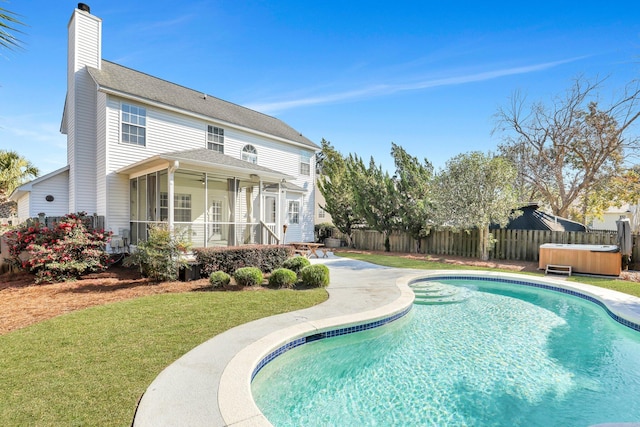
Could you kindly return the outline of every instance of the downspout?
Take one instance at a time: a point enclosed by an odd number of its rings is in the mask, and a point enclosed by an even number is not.
[[[175,160],[170,165],[168,168],[168,223],[169,229],[173,234],[174,228],[174,186],[175,188],[174,179],[174,172],[178,169],[179,165],[179,161]]]

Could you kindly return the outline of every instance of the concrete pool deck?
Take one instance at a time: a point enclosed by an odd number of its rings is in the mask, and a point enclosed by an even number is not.
[[[250,382],[253,371],[260,361],[273,350],[294,339],[349,324],[356,324],[384,318],[404,310],[413,304],[414,295],[408,285],[413,280],[420,277],[451,275],[492,275],[548,284],[560,288],[577,290],[605,302],[610,310],[630,321],[640,324],[640,299],[613,291],[551,278],[494,272],[465,270],[418,270],[390,268],[344,258],[331,257],[326,259],[312,260],[312,263],[325,263],[330,269],[331,281],[328,300],[316,306],[293,312],[280,314],[238,326],[216,336],[190,351],[160,373],[149,387],[140,401],[133,424],[137,427],[158,426],[271,426],[252,400]]]

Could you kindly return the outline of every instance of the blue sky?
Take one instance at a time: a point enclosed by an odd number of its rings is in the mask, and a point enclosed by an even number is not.
[[[497,110],[518,90],[530,100],[549,102],[554,95],[561,94],[579,74],[589,78],[609,76],[599,95],[605,102],[621,92],[625,84],[640,76],[640,1],[525,2],[345,1],[164,1],[87,0],[93,14],[103,19],[103,58],[126,66],[280,118],[318,144],[324,137],[344,154],[352,152],[393,169],[390,155],[391,141],[403,147],[412,155],[430,160],[438,169],[457,154],[476,150],[494,152],[500,135],[491,135]],[[0,51],[0,148],[16,150],[46,173],[66,165],[66,138],[59,131],[66,90],[66,27],[77,1],[9,0],[0,6],[19,14],[24,24],[24,50]]]

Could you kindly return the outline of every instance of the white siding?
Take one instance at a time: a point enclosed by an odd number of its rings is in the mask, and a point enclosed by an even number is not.
[[[127,176],[110,173],[106,179],[109,190],[107,198],[106,215],[105,229],[110,230],[117,234],[120,228],[129,229],[130,225],[129,207],[129,180]]]
[[[99,215],[106,215],[107,196],[106,195],[109,190],[107,185],[106,174],[106,106],[107,96],[103,93],[97,93],[96,120],[96,160],[95,164],[96,172],[96,213]]]
[[[29,210],[30,193],[26,193],[26,194],[19,198],[17,202],[17,216],[20,218],[27,218],[31,217]]]
[[[85,69],[76,73],[75,108],[75,137],[74,164],[70,165],[75,171],[75,177],[71,184],[75,189],[75,204],[73,211],[85,211],[90,214],[97,212],[96,197],[96,95],[95,87]]]
[[[77,12],[75,12],[69,25],[68,32],[68,47],[67,70],[67,96],[65,104],[65,112],[64,116],[66,120],[65,126],[67,131],[67,165],[75,165],[75,105],[74,101],[75,97],[75,81],[76,33],[75,21]],[[69,174],[69,204],[68,211],[71,212],[75,210],[75,198],[76,190],[75,185],[70,185],[76,180],[75,168],[71,166]]]
[[[67,170],[40,182],[34,183],[31,190],[31,197],[28,217],[37,217],[39,213],[44,213],[48,216],[62,216],[69,213],[68,206],[68,186],[69,174]],[[55,199],[51,202],[45,201],[49,194]]]
[[[138,103],[126,101],[113,97],[109,97],[107,117],[107,132],[108,172],[114,171],[131,164],[162,153],[205,147],[206,135],[206,127],[204,123],[187,117],[161,111],[157,109]],[[142,146],[120,142],[120,115],[121,103],[146,107],[146,146]]]

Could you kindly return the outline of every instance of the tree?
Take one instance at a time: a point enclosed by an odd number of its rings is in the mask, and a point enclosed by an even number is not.
[[[488,227],[492,224],[498,224],[504,226],[512,216],[511,212],[517,207],[518,198],[513,184],[517,175],[517,171],[513,164],[506,158],[483,154],[479,151],[459,155],[448,161],[444,170],[436,176],[437,186],[436,197],[438,209],[438,223],[442,225],[465,230],[476,228],[480,229],[480,255],[483,260],[488,259],[488,254],[492,242]]]
[[[521,193],[532,198],[540,198],[557,216],[567,216],[571,209],[581,204],[580,211],[587,215],[589,195],[617,175],[627,158],[640,148],[640,140],[636,137],[627,137],[626,133],[639,116],[640,86],[636,84],[627,88],[622,96],[607,106],[601,105],[597,93],[603,81],[590,82],[579,77],[563,97],[557,97],[549,106],[538,102],[526,107],[525,98],[517,94],[513,96],[510,107],[498,109],[496,131],[502,132],[504,141],[499,148],[501,154],[512,160],[518,167]]]
[[[8,197],[16,188],[29,180],[38,176],[39,172],[38,168],[25,158],[20,155],[16,151],[0,150],[0,199]]]
[[[339,152],[327,141],[323,139],[321,142],[322,149],[320,153],[317,157],[322,159],[317,167],[321,172],[318,176],[317,183],[320,193],[324,196],[325,202],[324,206],[319,206],[324,210],[330,214],[334,225],[347,238],[347,245],[351,247],[351,239],[352,227],[356,224],[360,222],[356,216],[354,210],[354,201],[353,192],[347,170],[347,161],[343,155]]]
[[[347,167],[352,187],[355,204],[354,208],[356,215],[361,216],[371,228],[383,234],[385,238],[385,251],[390,252],[390,233],[397,228],[400,222],[399,213],[400,200],[395,181],[387,172],[383,172],[381,166],[376,166],[375,161],[371,158],[368,168],[358,156],[350,155]]]
[[[16,14],[3,8],[0,8],[0,47],[11,50],[20,46],[20,42],[13,33],[23,33],[16,28],[16,27],[24,24],[17,19]]]
[[[637,204],[640,200],[640,166],[636,165],[635,167],[624,170],[611,178],[611,179],[596,186],[587,194],[585,206],[585,211],[581,213],[583,217],[596,218],[601,218],[605,210],[612,206],[621,206],[628,203]]]
[[[398,213],[401,221],[401,225],[417,242],[417,253],[421,248],[421,239],[427,235],[433,219],[433,206],[431,192],[433,177],[433,165],[426,159],[421,163],[417,158],[410,155],[401,147],[392,142],[391,154],[394,159],[396,170],[394,178],[398,195],[401,201]]]

